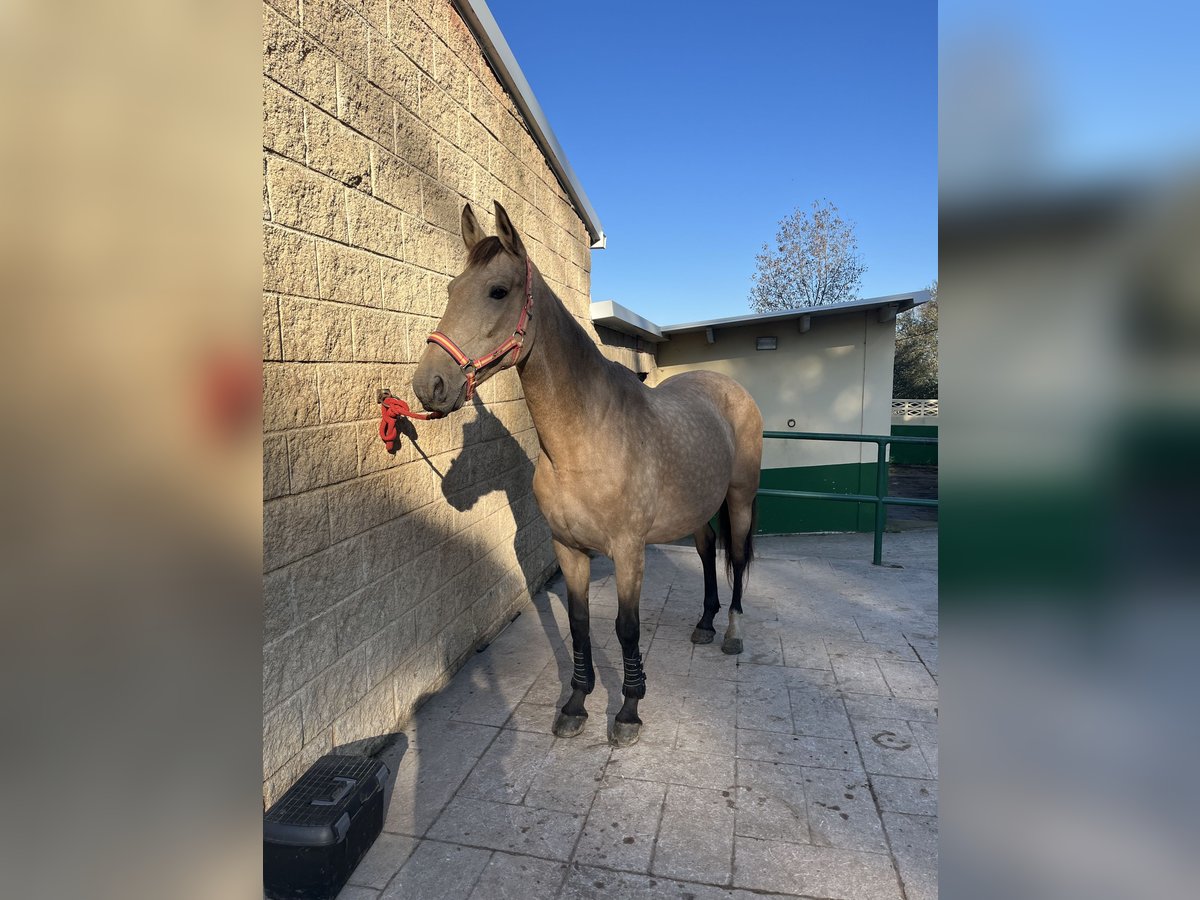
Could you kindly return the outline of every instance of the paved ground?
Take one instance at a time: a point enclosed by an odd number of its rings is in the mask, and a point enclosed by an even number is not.
[[[564,589],[559,579],[424,707],[390,754],[396,775],[384,833],[340,896],[345,900],[412,898],[746,898],[760,893],[827,898],[927,898],[937,896],[937,651],[936,530],[919,528],[885,537],[885,561],[904,568],[870,566],[870,534],[760,539],[745,606],[746,651],[738,658],[722,655],[719,642],[695,647],[687,640],[701,609],[702,579],[696,552],[678,546],[650,548],[641,608],[648,689],[640,711],[645,724],[639,745],[619,751],[607,745],[606,729],[620,703],[620,653],[613,631],[616,601],[610,562],[594,560],[591,599],[598,682],[583,735],[557,740],[549,731],[570,671]]]

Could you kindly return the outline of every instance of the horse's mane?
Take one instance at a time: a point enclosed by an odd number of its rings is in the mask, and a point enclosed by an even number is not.
[[[469,254],[467,262],[467,267],[486,265],[500,253],[504,250],[503,245],[498,237],[493,235],[483,238],[474,245]]]

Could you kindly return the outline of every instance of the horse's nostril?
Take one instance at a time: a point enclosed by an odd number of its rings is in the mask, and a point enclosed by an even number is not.
[[[434,375],[431,383],[432,393],[432,399],[438,403],[444,402],[446,395],[446,386],[443,378],[439,375]]]

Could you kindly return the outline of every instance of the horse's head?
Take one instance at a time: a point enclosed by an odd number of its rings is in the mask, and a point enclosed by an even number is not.
[[[426,345],[413,378],[413,391],[426,409],[446,413],[460,409],[473,389],[467,376],[472,372],[474,386],[485,381],[498,371],[516,364],[528,352],[531,341],[514,332],[521,324],[532,337],[533,320],[525,321],[526,291],[532,289],[532,271],[522,242],[501,204],[496,202],[495,211],[498,236],[485,236],[468,203],[462,212],[462,236],[469,253],[465,270],[450,282],[448,304],[431,342]]]

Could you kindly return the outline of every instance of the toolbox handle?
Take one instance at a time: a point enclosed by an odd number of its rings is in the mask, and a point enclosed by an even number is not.
[[[353,788],[358,783],[355,779],[339,776],[335,776],[332,780],[338,784],[337,788],[333,792],[331,796],[314,798],[310,801],[310,805],[319,806],[331,806],[335,805],[348,795]]]

